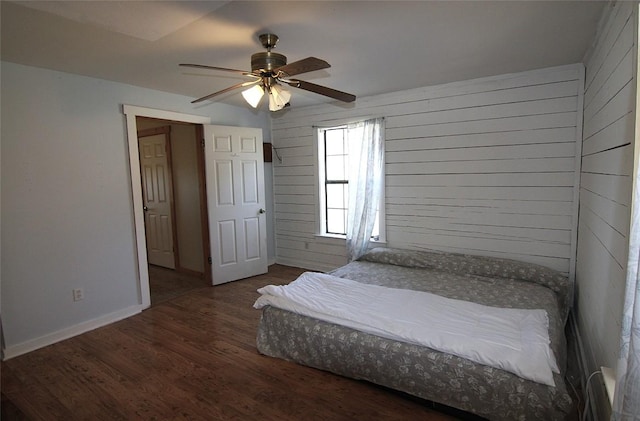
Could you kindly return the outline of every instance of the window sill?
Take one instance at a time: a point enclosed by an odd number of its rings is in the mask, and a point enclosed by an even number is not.
[[[315,237],[319,239],[329,239],[342,240],[346,241],[346,236],[342,235],[332,234],[315,234]]]
[[[315,234],[314,237],[318,239],[339,240],[347,241],[346,240],[346,236],[342,235],[332,234]],[[370,243],[379,246],[383,246],[387,244],[386,240],[382,239],[378,239],[380,240],[370,240]]]

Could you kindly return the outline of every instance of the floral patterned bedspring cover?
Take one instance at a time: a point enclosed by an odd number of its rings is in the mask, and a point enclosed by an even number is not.
[[[257,334],[257,348],[260,353],[354,378],[365,380],[495,420],[563,420],[572,409],[572,402],[563,379],[566,363],[566,341],[564,337],[564,325],[569,309],[570,284],[567,278],[560,273],[537,265],[510,260],[458,254],[378,248],[370,251],[357,261],[332,271],[332,275],[370,284],[430,292],[450,298],[476,302],[485,305],[509,308],[544,309],[548,314],[551,345],[562,373],[554,374],[555,388],[529,381],[508,372],[428,348],[390,340],[272,307],[264,307]]]

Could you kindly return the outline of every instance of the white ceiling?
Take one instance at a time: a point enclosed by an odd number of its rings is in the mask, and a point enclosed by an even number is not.
[[[289,63],[313,55],[332,64],[332,68],[300,75],[301,79],[352,93],[359,97],[524,70],[581,62],[595,34],[598,20],[607,2],[596,1],[291,1],[93,1],[1,1],[1,60],[105,79],[197,98],[243,81],[242,77],[231,73],[181,68],[176,65],[184,62],[250,70],[250,54],[263,50],[256,36],[271,31],[280,37],[276,51],[287,56]],[[291,105],[298,106],[333,101],[316,94],[294,89]],[[244,104],[239,90],[217,97],[218,101],[238,105]]]

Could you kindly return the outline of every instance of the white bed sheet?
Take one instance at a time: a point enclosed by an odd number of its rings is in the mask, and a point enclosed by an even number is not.
[[[465,301],[451,299],[425,292],[391,288],[365,284],[320,273],[306,272],[289,285],[281,286],[270,285],[257,290],[261,295],[253,306],[258,309],[269,305],[387,338],[421,345],[469,359],[475,362],[508,371],[526,379],[553,386],[553,372],[560,372],[549,346],[548,318],[545,310],[509,309],[491,307]]]

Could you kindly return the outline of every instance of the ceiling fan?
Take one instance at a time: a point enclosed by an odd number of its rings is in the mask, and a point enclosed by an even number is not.
[[[246,101],[255,109],[259,104],[261,99],[266,91],[269,99],[269,111],[278,111],[289,105],[291,94],[288,90],[284,89],[282,85],[286,85],[312,92],[345,102],[352,102],[356,99],[355,95],[301,80],[290,78],[295,75],[331,67],[326,61],[314,57],[310,57],[287,64],[286,56],[271,51],[275,46],[279,38],[273,34],[266,33],[259,35],[259,40],[267,51],[255,53],[251,57],[251,71],[246,71],[227,68],[195,64],[182,63],[180,66],[231,72],[239,74],[252,79],[202,97],[191,102],[194,104],[235,89],[249,87],[241,93]]]

